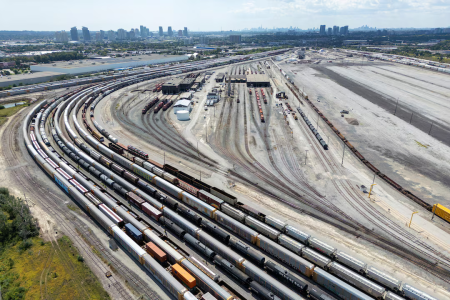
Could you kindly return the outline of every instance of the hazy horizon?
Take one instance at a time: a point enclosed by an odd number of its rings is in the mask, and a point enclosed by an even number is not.
[[[2,15],[2,30],[67,31],[74,26],[80,27],[85,26],[94,31],[138,28],[141,24],[153,31],[157,31],[159,26],[163,26],[165,33],[170,25],[174,31],[186,27],[192,31],[219,31],[240,30],[248,28],[298,27],[302,29],[317,27],[324,23],[327,27],[348,25],[350,29],[365,26],[381,28],[432,28],[449,26],[450,0],[433,0],[429,1],[409,0],[327,0],[299,0],[221,1],[213,0],[205,2],[197,0],[185,1],[175,0],[169,5],[163,2],[137,0],[125,2],[116,0],[109,0],[65,2],[50,0],[35,1],[27,0],[7,3],[6,9],[17,13],[6,13]]]

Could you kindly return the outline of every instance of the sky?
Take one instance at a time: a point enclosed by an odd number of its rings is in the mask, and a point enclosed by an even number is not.
[[[169,1],[139,0],[70,0],[2,0],[4,10],[15,13],[3,13],[0,22],[0,30],[27,30],[46,31],[69,30],[74,26],[80,27],[85,26],[94,31],[138,28],[141,24],[153,31],[157,31],[159,26],[163,26],[165,32],[170,25],[175,30],[185,27],[193,31],[225,31],[260,27],[268,28],[279,27],[298,27],[302,29],[313,28],[325,23],[329,27],[336,25],[341,26],[348,25],[350,29],[364,25],[380,28],[423,28],[450,27],[450,0],[208,0],[173,0]]]

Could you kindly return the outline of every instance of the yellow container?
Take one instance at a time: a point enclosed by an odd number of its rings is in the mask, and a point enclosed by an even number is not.
[[[440,217],[448,222],[450,222],[450,209],[449,209],[444,206],[440,204],[434,204],[433,207],[432,212],[439,216]]]

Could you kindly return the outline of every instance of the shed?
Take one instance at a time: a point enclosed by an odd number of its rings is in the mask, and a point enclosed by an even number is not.
[[[118,248],[117,244],[114,239],[110,239],[109,242],[109,246],[111,250],[116,251],[118,250]]]
[[[181,92],[180,99],[184,99],[191,100],[193,98],[193,94],[190,92],[183,92],[182,94]]]
[[[190,89],[193,84],[195,80],[195,78],[184,78],[180,83],[180,91],[186,91]]]

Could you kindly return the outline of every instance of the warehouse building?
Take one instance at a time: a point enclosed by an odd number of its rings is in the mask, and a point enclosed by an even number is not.
[[[165,82],[162,86],[162,93],[165,94],[178,94],[180,91],[180,84],[182,80],[183,79],[179,79],[175,78],[168,82]]]
[[[216,76],[215,80],[217,81],[215,82],[223,82],[225,75],[222,73],[218,73]]]
[[[185,78],[180,82],[180,86],[179,89],[181,92],[188,91],[191,87],[193,84],[195,80],[195,78]]]
[[[191,101],[189,100],[184,99],[177,101],[173,107],[173,110],[176,115],[178,111],[186,111],[190,112],[192,109]]]
[[[247,86],[250,87],[270,87],[270,82],[269,77],[265,74],[249,74],[251,75],[247,75]]]
[[[149,55],[143,55],[127,57],[113,58],[108,58],[92,60],[69,61],[65,62],[58,62],[51,64],[39,64],[30,66],[31,72],[52,72],[75,75],[80,74],[93,73],[110,70],[113,70],[121,68],[132,68],[141,66],[177,62],[189,60],[187,56],[164,55],[154,54]]]

